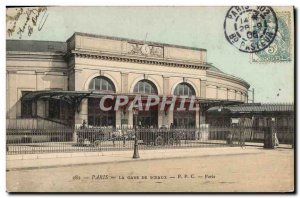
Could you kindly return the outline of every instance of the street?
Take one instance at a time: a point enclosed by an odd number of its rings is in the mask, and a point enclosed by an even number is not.
[[[148,160],[134,160],[131,162],[113,162],[94,165],[87,165],[64,167],[32,169],[22,170],[12,170],[7,172],[7,191],[12,192],[16,191],[27,192],[99,192],[182,192],[279,192],[286,192],[293,191],[294,187],[294,154],[292,149],[284,149],[268,150],[260,148],[259,153],[209,156],[183,158]]]

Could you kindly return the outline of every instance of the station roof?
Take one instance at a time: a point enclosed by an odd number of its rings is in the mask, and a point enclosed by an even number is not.
[[[30,40],[6,40],[6,51],[17,51],[36,52],[53,52],[66,53],[67,51],[67,43],[65,42],[50,41]]]
[[[75,35],[88,36],[118,40],[122,40],[135,41],[143,42],[145,41],[141,41],[132,39],[117,37],[99,35],[83,33],[79,32],[75,32],[67,41],[67,42],[53,41],[31,40],[6,40],[6,51],[14,51],[35,52],[45,52],[62,53],[66,54],[68,50],[67,44],[68,40],[70,40]],[[153,42],[146,42],[148,43],[157,44],[175,47],[190,49],[205,51],[206,51],[206,49],[191,47],[163,43]],[[209,63],[206,65],[208,66],[208,70],[220,73],[223,73],[220,69],[213,65]]]
[[[44,52],[61,53],[66,54],[68,50],[67,43],[68,42],[52,41],[32,40],[6,40],[6,51],[13,51],[34,52]],[[80,35],[97,36],[103,38],[123,39],[130,40],[134,40],[132,39],[122,38],[116,37],[112,37],[100,35],[97,35],[82,33],[75,32],[73,36],[71,38],[76,34]],[[159,44],[170,46],[185,48],[190,49],[202,50],[206,51],[206,49],[183,46],[167,44],[163,43],[150,42],[148,43]],[[210,63],[207,63],[208,69],[208,70],[213,71],[219,73],[225,73],[218,68]],[[135,40],[133,41],[137,41],[139,40]]]
[[[222,71],[218,68],[217,67],[212,65],[213,64],[207,64],[209,65],[209,69],[208,70],[221,73],[225,73]]]
[[[294,112],[294,104],[269,104],[253,103],[249,103],[247,104],[235,105],[223,107],[217,106],[213,107],[208,109],[208,112],[218,112],[220,108],[233,114],[253,113],[274,112]]]
[[[34,52],[44,52],[63,53],[63,54],[67,53],[67,43],[65,42],[50,41],[30,40],[6,40],[6,51],[15,51]],[[221,70],[211,64],[207,64],[208,68],[208,70],[216,72],[223,73]]]

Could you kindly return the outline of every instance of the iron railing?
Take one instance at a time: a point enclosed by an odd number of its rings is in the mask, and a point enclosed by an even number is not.
[[[264,133],[271,127],[258,127],[254,128],[249,126],[210,126],[206,124],[198,128],[137,128],[136,132],[134,128],[127,127],[117,128],[98,127],[90,128],[83,127],[73,128],[64,127],[48,129],[14,128],[8,128],[6,132],[7,154],[22,154],[45,153],[74,152],[83,152],[127,150],[133,150],[135,137],[137,134],[139,149],[161,149],[180,148],[203,147],[241,146],[250,142],[255,143],[259,142],[264,143]],[[276,132],[280,143],[292,144],[294,141],[294,132],[282,128]]]
[[[7,154],[23,154],[42,153],[65,152],[81,152],[102,151],[125,150],[133,150],[135,135],[137,135],[139,147],[141,149],[176,148],[219,146],[231,146],[238,145],[238,141],[237,136],[230,142],[227,141],[228,130],[204,127],[196,128],[174,128],[170,129],[164,128],[137,128],[136,133],[134,128],[84,128],[81,127],[77,128],[64,128],[42,129],[7,129],[6,136],[7,150]]]

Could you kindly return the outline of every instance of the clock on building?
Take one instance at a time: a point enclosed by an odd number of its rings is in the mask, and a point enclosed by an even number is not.
[[[150,49],[149,45],[145,44],[141,47],[141,51],[143,55],[149,55],[150,53]]]

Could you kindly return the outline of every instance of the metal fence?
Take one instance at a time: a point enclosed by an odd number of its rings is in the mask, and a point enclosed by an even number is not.
[[[31,128],[16,129],[7,129],[6,136],[6,144],[7,154],[22,154],[45,153],[74,152],[114,151],[119,150],[133,150],[135,138],[137,138],[139,149],[162,149],[181,148],[204,147],[242,146],[250,142],[257,142],[264,143],[264,133],[271,127],[263,127],[255,128],[247,126],[210,126],[206,124],[198,128],[137,128],[136,132],[134,128],[85,128],[81,127],[75,128],[29,129]],[[277,133],[279,142],[292,144],[294,140],[294,133],[290,131],[282,131]]]
[[[190,147],[205,147],[228,146],[235,146],[240,144],[240,140],[238,135],[233,136],[229,141],[228,136],[230,128],[209,127],[191,128],[174,128],[170,129],[164,128],[137,128],[136,133],[134,128],[82,128],[64,128],[42,129],[7,129],[6,138],[7,148],[7,154],[23,154],[42,153],[75,152],[109,151],[118,150],[133,150],[135,137],[137,136],[139,147],[139,149],[185,148]],[[239,133],[238,131],[233,133]]]

